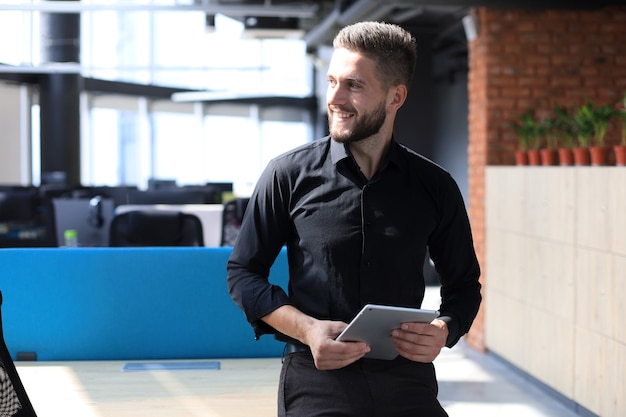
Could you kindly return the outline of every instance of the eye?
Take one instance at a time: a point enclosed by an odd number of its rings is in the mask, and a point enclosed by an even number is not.
[[[336,85],[336,81],[332,78],[328,78],[328,82],[329,86],[334,87]]]

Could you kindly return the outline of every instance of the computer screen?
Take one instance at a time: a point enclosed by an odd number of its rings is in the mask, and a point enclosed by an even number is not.
[[[0,247],[41,247],[56,246],[56,237],[54,233],[54,225],[51,207],[41,198],[37,189],[20,189],[0,191]]]
[[[88,188],[90,193],[89,197],[100,196],[104,198],[111,199],[113,200],[115,206],[117,206],[129,203],[129,193],[138,191],[138,186],[92,186]]]
[[[108,246],[110,222],[114,215],[114,204],[113,200],[97,196],[92,198],[56,198],[52,200],[54,208],[54,214],[56,226],[56,233],[59,246],[64,246],[64,234],[66,230],[76,230],[77,233],[78,245],[82,247],[101,247]]]
[[[166,189],[162,190],[138,190],[130,191],[128,195],[128,204],[132,204],[139,205],[144,204],[148,205],[157,204],[203,204],[207,203],[206,198],[206,193],[201,190],[195,190],[177,189],[171,190]]]

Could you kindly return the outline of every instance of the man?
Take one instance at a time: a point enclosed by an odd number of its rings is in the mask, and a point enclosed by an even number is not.
[[[317,416],[419,416],[434,417],[447,415],[437,400],[437,383],[432,362],[444,346],[452,347],[469,328],[480,305],[479,268],[473,247],[469,223],[458,186],[445,170],[393,141],[394,116],[406,99],[416,60],[415,42],[411,35],[396,25],[364,21],[344,28],[336,37],[328,74],[327,104],[330,136],[300,147],[271,161],[262,175],[248,205],[240,233],[228,263],[228,285],[231,296],[242,309],[258,337],[269,332],[288,345],[279,384],[278,416],[312,417]],[[400,356],[390,361],[362,358],[370,349],[365,343],[345,343],[334,340],[365,303],[420,307],[424,294],[423,261],[427,248],[437,267],[442,285],[441,315],[431,323],[406,323],[390,333]],[[268,282],[269,269],[284,244],[287,248],[290,275],[288,294]]]

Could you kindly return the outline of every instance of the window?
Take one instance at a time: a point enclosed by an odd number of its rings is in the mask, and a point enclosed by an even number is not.
[[[146,188],[149,178],[175,179],[180,185],[232,181],[238,194],[248,194],[270,158],[311,139],[313,128],[309,109],[274,108],[270,111],[253,104],[214,105],[151,100],[145,97],[97,95],[83,93],[81,100],[81,182],[86,185],[135,185]],[[156,8],[143,10],[113,9],[81,12],[81,73],[85,77],[179,88],[250,94],[290,96],[308,96],[312,94],[312,65],[307,56],[304,42],[296,39],[257,39],[241,37],[241,29],[232,19],[216,16],[215,31],[207,28],[204,13],[195,11],[166,11]],[[6,44],[0,52],[0,62],[15,65],[37,65],[39,51],[39,11],[0,11],[0,34],[15,41]],[[39,170],[38,153],[33,149],[33,171]],[[32,135],[38,135],[37,123],[33,120]],[[174,0],[160,0],[159,4],[174,4]],[[38,172],[33,172],[33,180],[38,178]]]

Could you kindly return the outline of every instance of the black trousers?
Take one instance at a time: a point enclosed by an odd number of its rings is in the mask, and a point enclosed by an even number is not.
[[[400,357],[391,361],[364,359],[340,370],[320,371],[315,368],[311,354],[307,352],[296,352],[285,356],[280,377],[278,399],[278,417],[444,417],[448,416],[437,399],[438,387],[433,364],[415,363]]]

